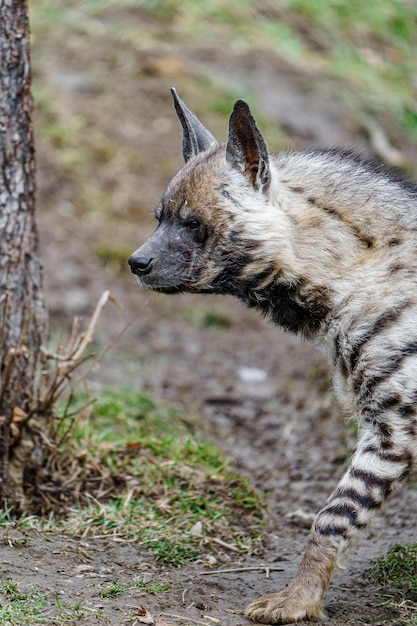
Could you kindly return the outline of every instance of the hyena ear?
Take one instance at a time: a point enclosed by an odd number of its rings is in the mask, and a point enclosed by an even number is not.
[[[226,151],[226,159],[233,167],[237,168],[245,174],[255,189],[265,192],[268,190],[270,183],[270,172],[268,148],[259,130],[246,102],[242,100],[238,100],[235,104],[230,118],[228,139]]]
[[[208,149],[217,143],[213,135],[205,128],[194,114],[190,111],[179,97],[175,89],[173,87],[171,91],[173,98],[176,112],[183,129],[183,154],[185,162],[200,153]]]

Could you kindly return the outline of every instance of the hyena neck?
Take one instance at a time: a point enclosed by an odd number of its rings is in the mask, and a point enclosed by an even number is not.
[[[255,308],[274,323],[293,333],[302,335],[307,338],[311,338],[315,336],[327,326],[327,321],[331,313],[329,293],[325,289],[300,283],[296,285],[288,285],[275,281],[260,290],[248,290],[239,294],[240,299],[249,307]]]

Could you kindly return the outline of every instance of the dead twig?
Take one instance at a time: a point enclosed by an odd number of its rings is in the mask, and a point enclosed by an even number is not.
[[[215,538],[210,538],[210,541],[214,542],[222,547],[235,552],[240,553],[241,551],[240,549],[228,543],[217,537],[213,537]]]
[[[137,319],[141,315],[142,311],[140,309],[125,325],[112,341],[111,340],[108,344],[94,360],[91,364],[89,368],[88,367],[79,380],[82,381],[87,377],[93,368],[97,366],[108,352],[117,344],[120,339],[124,334]],[[110,300],[116,304],[117,300],[112,297],[111,296]]]
[[[26,421],[30,420],[35,413],[43,413],[49,410],[55,403],[65,390],[67,386],[71,384],[72,374],[77,370],[89,359],[93,360],[93,364],[83,375],[81,374],[78,382],[83,381],[88,373],[97,362],[98,358],[91,354],[84,354],[91,343],[101,314],[108,301],[113,302],[116,306],[121,307],[120,303],[112,296],[109,290],[105,290],[99,299],[87,328],[84,332],[80,332],[80,322],[79,318],[75,318],[73,324],[71,334],[66,347],[53,353],[43,350],[44,355],[48,360],[52,360],[58,365],[48,384],[27,416]]]
[[[101,296],[97,304],[89,324],[87,328],[86,332],[81,335],[81,340],[77,350],[73,353],[72,358],[73,361],[77,361],[84,353],[89,344],[92,342],[94,333],[100,316],[103,310],[109,299],[114,303],[118,301],[112,297],[109,290],[105,290]]]
[[[230,573],[237,573],[255,571],[265,571],[265,577],[269,578],[271,571],[285,571],[285,569],[283,568],[272,566],[253,566],[251,567],[235,568],[231,568],[219,570],[202,571],[198,572],[198,575],[218,575]]]
[[[170,617],[176,619],[180,619],[187,622],[191,622],[203,626],[207,626],[207,621],[203,621],[180,615],[165,612],[161,612],[160,615],[166,617]],[[209,618],[206,616],[203,617],[206,619],[211,619],[212,622],[215,618]],[[221,623],[219,620],[217,623]]]

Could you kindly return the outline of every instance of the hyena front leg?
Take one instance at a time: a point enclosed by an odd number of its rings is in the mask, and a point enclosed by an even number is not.
[[[312,530],[307,545],[306,551],[297,573],[293,580],[285,590],[262,597],[250,604],[245,611],[245,616],[255,622],[267,624],[283,624],[296,622],[308,618],[318,619],[323,617],[321,605],[324,594],[327,589],[334,570],[337,564],[338,546],[337,540]]]
[[[267,624],[285,624],[308,618],[322,618],[322,599],[328,588],[334,571],[341,562],[358,536],[367,526],[376,512],[395,486],[410,470],[415,450],[410,448],[410,435],[406,433],[410,425],[399,418],[391,420],[389,426],[380,420],[366,423],[350,465],[337,487],[319,512],[312,526],[305,553],[299,568],[293,580],[285,590],[260,598],[249,605],[244,614],[252,621]]]

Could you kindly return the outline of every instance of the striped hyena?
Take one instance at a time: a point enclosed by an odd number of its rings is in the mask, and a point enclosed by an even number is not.
[[[128,260],[140,284],[163,293],[191,292],[232,294],[288,330],[319,341],[325,348],[333,369],[335,390],[342,403],[359,421],[359,440],[347,471],[314,520],[302,562],[293,581],[285,590],[255,600],[245,612],[255,622],[278,624],[322,616],[321,603],[334,571],[395,486],[408,474],[417,454],[417,186],[348,150],[333,149],[271,155],[245,101],[237,101],[231,114],[227,143],[219,144],[172,90],[176,111],[183,128],[183,152],[186,163],[170,182],[155,212],[159,225],[149,239]]]

